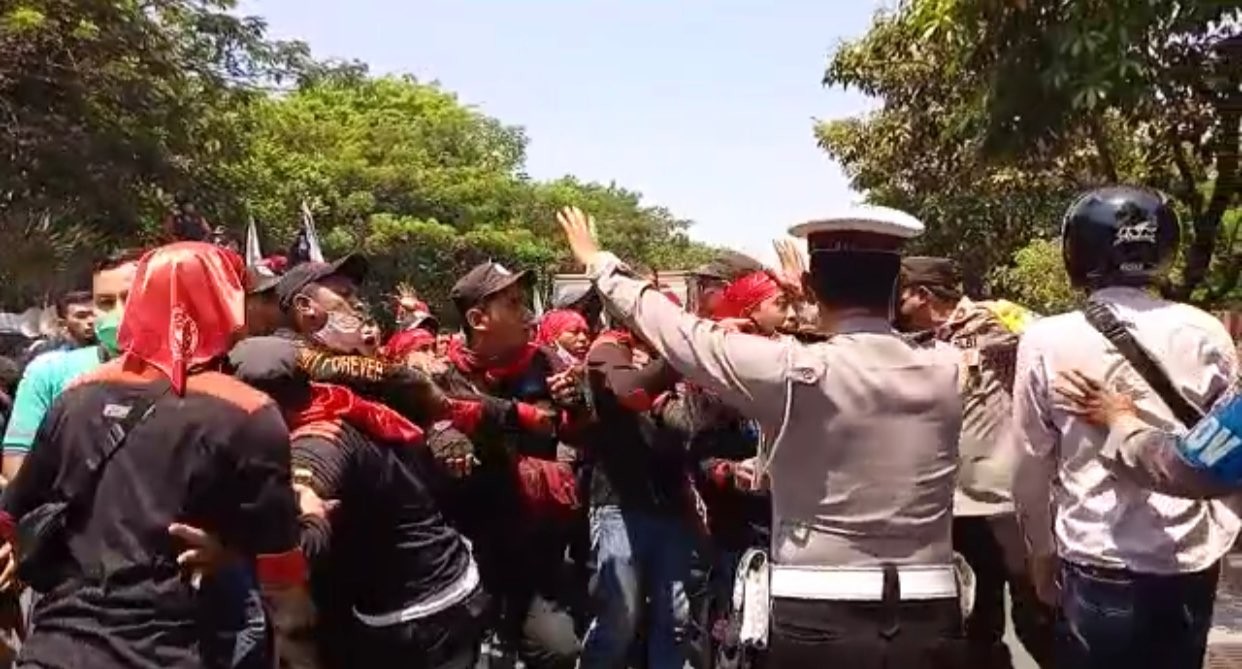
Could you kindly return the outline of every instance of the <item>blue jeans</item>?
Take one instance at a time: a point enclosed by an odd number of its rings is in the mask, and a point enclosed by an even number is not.
[[[1154,575],[1081,566],[1067,562],[1062,565],[1062,614],[1057,635],[1056,668],[1063,669],[1183,669],[1202,667],[1213,613],[1219,565],[1202,572],[1176,575]]]
[[[204,622],[209,639],[204,645],[204,653],[211,656],[213,663],[233,669],[263,669],[271,664],[271,637],[256,575],[250,565],[234,564],[223,568],[209,579],[205,579],[201,591],[202,603],[206,609],[207,618]]]
[[[682,669],[686,660],[685,634],[689,621],[689,605],[686,593],[686,582],[689,578],[694,544],[692,532],[683,519],[636,512],[624,512],[615,505],[590,509],[591,544],[596,567],[592,587],[596,616],[586,634],[579,663],[581,669],[612,669],[625,667],[645,601],[647,605],[646,632],[648,669]]]

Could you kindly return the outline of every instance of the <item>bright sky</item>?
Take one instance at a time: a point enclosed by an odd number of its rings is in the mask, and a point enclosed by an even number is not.
[[[266,17],[273,37],[305,39],[319,57],[362,59],[377,73],[410,73],[424,81],[436,80],[485,113],[525,128],[529,137],[528,173],[541,179],[571,174],[587,180],[618,183],[696,223],[691,233],[698,239],[743,250],[774,263],[770,241],[790,225],[857,199],[836,165],[817,148],[812,133],[813,118],[838,118],[859,113],[871,105],[861,95],[819,85],[828,55],[840,40],[864,33],[878,4],[875,0],[355,0],[245,0],[241,11]]]

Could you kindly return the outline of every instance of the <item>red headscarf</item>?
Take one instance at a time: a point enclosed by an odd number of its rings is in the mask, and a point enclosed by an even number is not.
[[[555,345],[562,334],[572,331],[589,331],[589,327],[585,318],[578,312],[566,309],[559,309],[546,312],[541,318],[536,339],[536,344],[548,346]]]
[[[381,353],[384,357],[390,360],[402,360],[411,352],[421,347],[429,347],[433,352],[436,344],[436,334],[422,328],[409,328],[393,334],[383,346]]]
[[[310,423],[324,421],[341,421],[347,423],[370,437],[382,442],[392,444],[422,444],[422,430],[388,406],[362,398],[346,387],[331,384],[311,383],[312,397],[308,406],[297,413],[286,412],[286,418],[292,430]]]
[[[722,294],[713,314],[714,318],[718,320],[728,318],[744,318],[764,301],[780,294],[783,288],[766,271],[759,271],[742,276],[728,284]]]
[[[151,250],[139,262],[118,334],[118,346],[123,352],[156,368],[169,378],[175,393],[183,394],[187,377],[195,369],[225,354],[234,342],[234,334],[244,327],[244,262],[240,255],[212,244],[200,242],[178,242]]]

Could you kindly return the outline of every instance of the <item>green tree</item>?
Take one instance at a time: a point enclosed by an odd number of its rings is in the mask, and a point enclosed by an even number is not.
[[[421,83],[409,77],[371,77],[353,70],[317,76],[289,95],[267,98],[250,109],[250,155],[235,165],[228,179],[236,188],[232,201],[237,221],[248,211],[260,222],[269,252],[288,246],[298,228],[300,202],[307,199],[328,254],[363,251],[372,258],[376,290],[389,290],[402,280],[413,283],[422,295],[447,315],[446,293],[454,280],[474,264],[489,259],[547,274],[571,267],[554,217],[558,208],[572,204],[588,209],[600,220],[604,240],[624,258],[650,266],[679,268],[702,259],[707,251],[685,235],[689,224],[662,208],[644,206],[639,195],[616,186],[582,183],[570,177],[544,183],[532,181],[523,172],[526,141],[524,133],[463,104],[437,85]]]
[[[549,272],[568,266],[553,216],[558,207],[577,203],[607,222],[605,238],[628,259],[656,267],[680,266],[700,259],[706,250],[686,237],[687,223],[661,208],[644,206],[639,195],[613,185],[585,184],[568,177],[548,183],[534,182],[524,174],[526,138],[523,131],[461,104],[449,91],[405,77],[372,78],[361,63],[316,62],[302,43],[269,40],[261,19],[237,17],[234,0],[18,0],[0,9],[0,209],[0,303],[19,305],[82,280],[74,271],[95,248],[153,243],[174,194],[189,196],[210,219],[240,232],[249,216],[259,220],[269,252],[282,250],[293,240],[302,201],[308,202],[329,253],[361,250],[372,256],[379,287],[409,279],[440,306],[453,278],[473,264],[488,258]]]
[[[91,237],[101,243],[131,242],[151,230],[174,192],[183,192],[202,202],[213,202],[222,185],[218,169],[243,156],[247,146],[246,129],[236,114],[272,86],[309,71],[310,61],[302,44],[267,41],[262,20],[235,16],[233,0],[14,0],[0,9],[0,174],[0,242],[6,250],[6,272],[20,273],[26,281],[48,280],[73,256],[71,243]],[[0,294],[10,299],[28,298],[6,281]],[[44,233],[31,238],[21,236],[35,226]],[[21,256],[10,253],[20,245]]]
[[[1060,245],[1056,242],[1044,239],[1037,239],[1015,252],[1012,263],[994,269],[989,279],[996,289],[1014,301],[1043,314],[1055,314],[1070,310],[1078,306],[1082,296],[1072,288],[1064,271]]]
[[[870,117],[820,124],[818,139],[874,201],[908,207],[926,218],[932,230],[926,244],[941,253],[967,257],[979,282],[989,263],[1005,262],[1033,237],[1047,235],[1076,191],[1106,182],[1135,182],[1159,188],[1175,197],[1191,234],[1175,295],[1210,302],[1224,300],[1237,285],[1237,273],[1216,268],[1242,265],[1242,251],[1221,234],[1222,224],[1239,197],[1239,129],[1242,124],[1242,15],[1235,4],[1209,0],[1176,3],[1139,0],[1056,2],[1041,0],[905,0],[893,11],[880,13],[867,35],[836,50],[824,78],[827,84],[856,87],[884,101],[882,109]]]

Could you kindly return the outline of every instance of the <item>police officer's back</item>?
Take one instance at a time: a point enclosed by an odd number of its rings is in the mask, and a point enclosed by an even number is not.
[[[622,318],[692,382],[708,388],[763,425],[773,505],[770,662],[779,667],[823,666],[837,659],[887,660],[892,667],[959,667],[961,620],[950,539],[954,478],[962,410],[958,390],[958,354],[949,347],[915,345],[895,333],[889,323],[902,242],[922,231],[921,223],[900,211],[865,207],[842,217],[800,225],[791,232],[808,239],[811,260],[807,283],[819,303],[821,326],[833,334],[826,343],[804,344],[790,338],[773,340],[731,332],[678,310],[645,283],[627,276],[614,257],[595,248],[585,215],[570,211],[561,216],[576,255],[587,264],[608,309]]]

